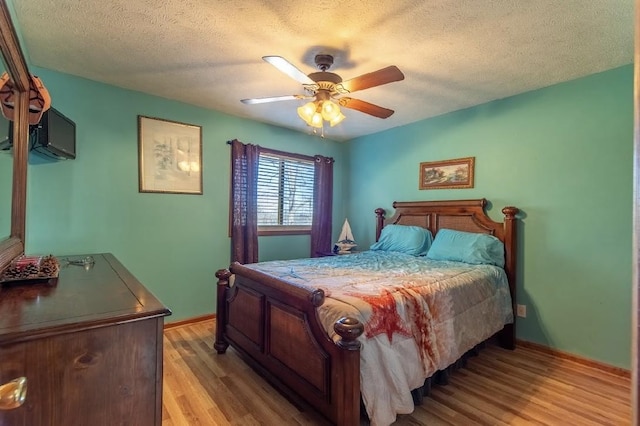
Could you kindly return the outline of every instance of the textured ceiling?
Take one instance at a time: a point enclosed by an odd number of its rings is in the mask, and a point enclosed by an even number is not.
[[[345,0],[288,1],[270,0],[12,0],[24,45],[31,64],[118,86],[309,133],[309,129],[295,113],[301,101],[287,101],[257,105],[244,105],[239,100],[245,98],[303,94],[301,85],[260,58],[265,55],[282,55],[306,74],[317,71],[312,60],[317,53],[330,53],[336,57],[332,70],[345,80],[395,64],[405,73],[405,80],[353,93],[352,97],[395,110],[389,119],[378,119],[354,110],[345,110],[346,119],[339,125],[325,130],[326,137],[343,140],[388,129],[449,112],[628,64],[633,61],[633,0],[407,0],[385,1]]]

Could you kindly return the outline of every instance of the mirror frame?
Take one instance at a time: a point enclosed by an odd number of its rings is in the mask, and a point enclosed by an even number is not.
[[[15,101],[14,110],[13,157],[12,201],[11,210],[11,229],[9,238],[0,241],[0,271],[4,270],[14,258],[24,253],[26,221],[27,162],[28,154],[28,114],[30,74],[14,27],[6,0],[0,0],[0,49],[7,71],[15,85],[14,96]]]

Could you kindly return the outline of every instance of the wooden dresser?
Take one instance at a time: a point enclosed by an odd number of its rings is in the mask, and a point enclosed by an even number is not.
[[[162,344],[164,316],[172,313],[161,303],[111,254],[91,255],[96,260],[92,268],[65,264],[64,258],[79,259],[85,256],[61,257],[61,268],[57,285],[33,284],[0,288],[0,385],[21,376],[26,377],[28,390],[24,404],[17,408],[0,412],[0,426],[72,426],[129,425],[133,426],[160,425],[162,418]]]

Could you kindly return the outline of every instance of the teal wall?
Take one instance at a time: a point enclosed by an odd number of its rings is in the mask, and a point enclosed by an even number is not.
[[[346,145],[268,125],[43,69],[32,67],[32,72],[41,78],[52,96],[52,105],[77,123],[77,159],[45,164],[31,155],[28,173],[27,226],[26,249],[28,253],[53,253],[60,256],[79,253],[111,252],[174,313],[168,322],[215,312],[215,270],[229,265],[228,211],[230,164],[230,148],[225,142],[234,138],[274,149],[311,155],[320,154],[335,157],[334,217],[344,217],[342,182]],[[138,193],[137,118],[139,114],[203,126],[203,195]],[[309,256],[309,236],[261,237],[261,259]]]
[[[565,351],[630,369],[633,100],[633,69],[631,65],[453,113],[350,141],[349,147],[350,186],[348,200],[349,219],[356,239],[365,246],[374,239],[374,208],[383,207],[392,215],[392,201],[486,198],[491,202],[490,217],[501,221],[501,208],[512,204],[522,210],[519,232],[518,303],[527,305],[527,317],[518,321],[517,334],[520,339],[537,342]],[[475,156],[475,187],[471,189],[443,190],[418,190],[419,162]]]

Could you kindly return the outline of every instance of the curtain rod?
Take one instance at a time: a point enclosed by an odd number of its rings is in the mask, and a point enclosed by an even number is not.
[[[284,151],[267,148],[262,147],[258,145],[262,152],[269,153],[282,156],[296,159],[300,159],[308,161],[315,161],[316,156],[312,155],[308,155],[302,154],[292,153]],[[236,139],[225,142],[227,145],[231,145]],[[332,160],[334,159],[331,157],[325,157]],[[237,141],[241,143],[243,142]]]

